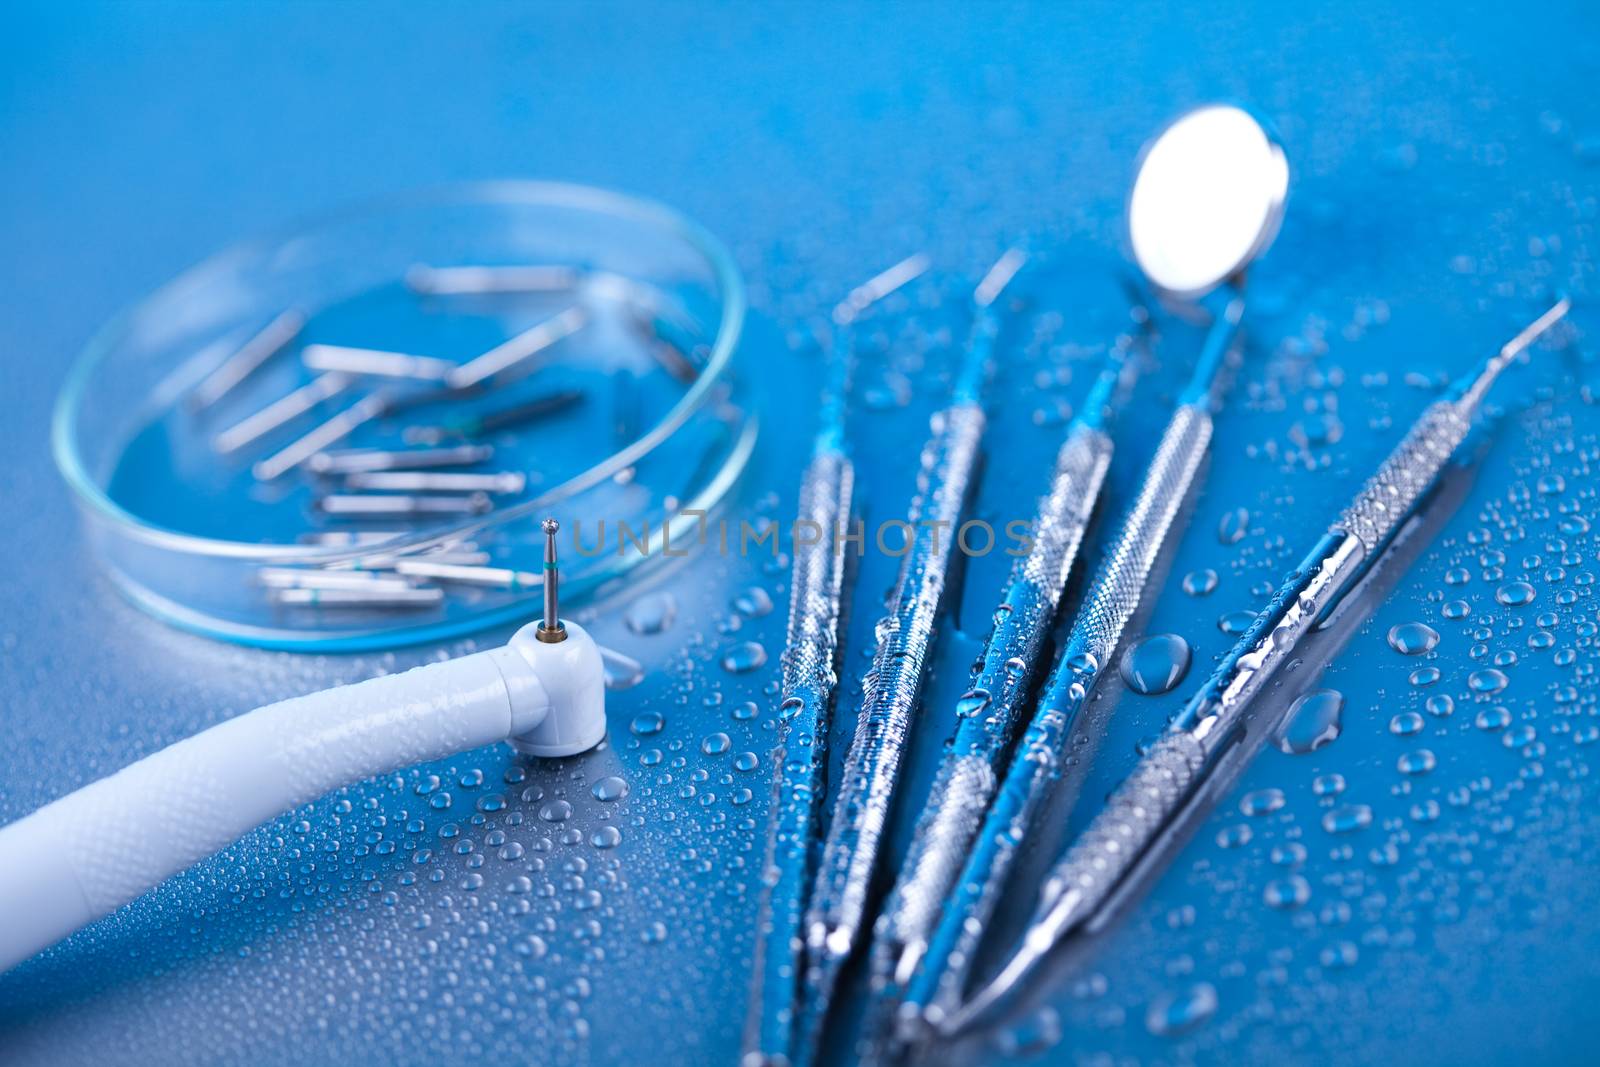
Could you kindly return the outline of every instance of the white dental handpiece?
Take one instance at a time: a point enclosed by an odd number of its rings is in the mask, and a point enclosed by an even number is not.
[[[523,627],[502,647],[264,706],[189,737],[60,799],[0,830],[0,972],[5,971],[224,847],[267,820],[342,786],[393,770],[501,741],[530,756],[553,757],[583,753],[605,736],[603,664],[596,643],[579,625],[552,617]]]

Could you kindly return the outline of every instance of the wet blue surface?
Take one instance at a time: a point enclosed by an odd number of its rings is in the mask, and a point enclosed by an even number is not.
[[[902,514],[925,415],[943,401],[963,320],[960,285],[1020,235],[1052,256],[1007,336],[979,515],[1025,515],[1094,359],[1127,323],[1118,232],[1123,193],[1140,140],[1179,109],[1222,96],[1251,102],[1279,127],[1296,176],[1282,238],[1254,277],[1243,368],[1217,432],[1213,463],[1143,634],[1178,633],[1194,650],[1187,679],[1159,697],[1109,690],[1089,719],[1078,826],[1230,642],[1218,619],[1256,607],[1443,384],[1499,344],[1554,286],[1593,294],[1600,128],[1593,8],[1338,5],[1294,16],[1266,3],[1157,17],[1109,4],[1011,13],[659,11],[623,6],[448,14],[345,6],[38,9],[12,17],[0,93],[3,403],[0,547],[0,819],[7,820],[121,764],[257,703],[438,656],[436,647],[361,658],[299,657],[231,648],[163,629],[124,604],[95,570],[47,453],[48,409],[74,353],[101,321],[178,270],[232,240],[350,198],[449,179],[531,175],[613,186],[672,202],[725,238],[748,275],[755,309],[744,369],[766,396],[764,437],[737,506],[745,516],[790,514],[821,373],[811,327],[844,289],[917,247],[932,250],[941,272],[877,320],[852,420],[870,521]],[[1504,383],[1475,484],[1331,667],[1308,685],[1344,695],[1339,736],[1303,756],[1264,751],[1090,963],[1019,1025],[967,1051],[980,1060],[1456,1063],[1590,1060],[1600,922],[1594,784],[1600,422],[1594,365],[1549,352]],[[652,589],[677,607],[659,633],[629,629],[625,601],[597,607],[593,629],[649,667],[644,683],[612,697],[610,747],[560,764],[523,764],[496,748],[353,787],[276,822],[0,983],[0,1062],[734,1062],[744,1006],[764,810],[770,740],[787,571],[780,561],[696,559]],[[966,568],[955,622],[944,629],[902,817],[917,803],[1009,561],[997,555]],[[1197,331],[1163,318],[1157,362],[1121,423],[1108,507],[1121,509],[1199,340]],[[855,585],[842,732],[894,561],[869,555]],[[1390,629],[1415,621],[1440,633],[1436,648],[1411,657],[1390,646]],[[1210,569],[1215,590],[1190,596],[1182,578]]]

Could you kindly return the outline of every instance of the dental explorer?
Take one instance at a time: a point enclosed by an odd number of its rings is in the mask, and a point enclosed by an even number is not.
[[[1026,260],[1022,251],[1013,248],[999,258],[973,293],[974,320],[966,350],[960,362],[951,403],[931,416],[929,437],[920,455],[915,494],[906,519],[908,530],[933,529],[933,537],[913,537],[901,564],[887,615],[877,623],[875,655],[865,679],[863,697],[805,919],[807,967],[802,999],[804,1036],[798,1062],[806,1062],[818,1043],[838,979],[864,928],[871,879],[877,861],[941,606],[954,536],[940,538],[938,530],[955,531],[971,489],[986,421],[983,399],[1001,319],[995,301]]]
[[[577,754],[598,745],[606,733],[604,671],[600,651],[585,630],[557,614],[553,531],[548,527],[545,619],[522,627],[505,646],[264,706],[202,731],[74,792],[0,829],[0,972],[5,971],[222,848],[264,821],[353,781],[505,740],[527,756],[554,757]],[[307,595],[333,596],[337,591],[304,590]]]
[[[1472,417],[1499,374],[1570,309],[1564,297],[1509,341],[1475,375],[1460,380],[1449,395],[1431,405],[1282,586],[1163,735],[1146,754],[1048,876],[1022,942],[996,977],[939,1028],[954,1033],[987,1014],[1035,971],[1051,949],[1076,933],[1095,930],[1108,918],[1108,906],[1131,873],[1153,859],[1150,848],[1241,739],[1248,705],[1280,667],[1294,656],[1296,647],[1375,563],[1433,486],[1470,430]]]
[[[1169,137],[1213,149],[1215,137],[1193,138],[1195,122],[1246,131],[1255,121],[1237,109],[1204,108],[1169,125],[1143,153],[1129,205],[1129,231],[1143,238],[1133,246],[1134,259],[1162,297],[1175,297],[1168,285],[1182,275],[1185,304],[1221,287],[1193,374],[1159,440],[1137,495],[1091,584],[1003,781],[1002,761],[1020,710],[1020,691],[961,717],[879,933],[878,972],[890,995],[902,990],[902,1029],[913,1029],[923,1011],[935,1014],[959,1001],[972,957],[1036,808],[1059,777],[1068,737],[1140,602],[1143,588],[1205,459],[1212,433],[1213,410],[1220,399],[1219,376],[1244,311],[1242,274],[1267,248],[1280,223],[1287,173],[1280,148],[1264,130],[1242,142],[1247,151],[1175,152]],[[1184,232],[1164,232],[1149,222],[1152,213],[1186,222],[1196,215],[1232,215],[1241,231],[1185,246]],[[1230,210],[1217,199],[1239,199],[1242,190],[1257,190],[1259,210]],[[1164,196],[1203,194],[1179,211],[1148,193],[1164,187]],[[1246,251],[1244,260],[1228,262],[1213,259],[1217,240]],[[975,682],[973,693],[986,695],[992,670]],[[1182,184],[1168,179],[1174,168],[1190,179]],[[1281,180],[1255,181],[1261,171]]]
[[[811,458],[802,477],[797,521],[813,523],[820,532],[815,542],[795,545],[775,751],[774,791],[763,865],[763,890],[753,963],[754,985],[743,1043],[742,1062],[749,1065],[784,1062],[792,1056],[794,1010],[805,953],[801,926],[812,870],[825,778],[832,698],[837,682],[837,655],[845,566],[844,553],[836,550],[833,535],[850,519],[855,471],[844,439],[846,403],[854,359],[853,324],[867,309],[927,271],[929,259],[920,253],[899,262],[852,291],[834,310],[835,350],[826,373],[819,423]]]

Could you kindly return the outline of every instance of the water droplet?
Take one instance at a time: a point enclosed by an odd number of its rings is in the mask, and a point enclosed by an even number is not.
[[[1388,642],[1391,648],[1404,655],[1411,656],[1419,655],[1431,651],[1437,646],[1440,635],[1430,627],[1420,622],[1411,622],[1395,625],[1388,633]]]
[[[1404,712],[1394,716],[1391,720],[1389,726],[1390,732],[1397,736],[1411,736],[1420,732],[1424,727],[1424,721],[1421,715],[1415,712]]]
[[[1340,807],[1326,813],[1321,821],[1325,831],[1331,834],[1348,834],[1367,828],[1372,822],[1372,812],[1369,806],[1362,804],[1354,804]]]
[[[1177,1036],[1191,1031],[1201,1026],[1215,1014],[1218,1006],[1217,992],[1211,984],[1202,982],[1196,984],[1181,992],[1160,996],[1149,1005],[1146,1016],[1146,1026],[1150,1033],[1159,1036]]]
[[[1407,775],[1416,776],[1426,774],[1432,771],[1436,765],[1436,757],[1429,749],[1420,749],[1413,752],[1402,754],[1397,761],[1397,767],[1400,772]]]
[[[1531,603],[1536,597],[1535,589],[1531,584],[1521,581],[1513,581],[1500,586],[1495,593],[1495,598],[1498,603],[1508,606],[1522,606]]]
[[[630,604],[625,614],[625,622],[629,629],[637,634],[646,635],[658,634],[669,628],[675,620],[677,609],[676,601],[670,593],[656,592],[641,597]]]
[[[1247,610],[1239,610],[1222,615],[1218,621],[1218,626],[1222,633],[1232,636],[1237,636],[1243,634],[1255,620],[1257,613]]]
[[[1199,569],[1191,572],[1185,576],[1182,582],[1183,591],[1187,594],[1194,597],[1201,597],[1209,595],[1218,587],[1218,576],[1216,571],[1209,569]]]
[[[1242,507],[1237,507],[1224,514],[1219,523],[1217,534],[1219,542],[1224,545],[1233,545],[1241,541],[1247,535],[1250,516],[1248,510]]]
[[[1192,658],[1190,645],[1178,634],[1157,634],[1145,638],[1128,648],[1121,659],[1120,670],[1123,679],[1133,691],[1147,695],[1165,693],[1178,684],[1186,674]]]
[[[1277,744],[1281,751],[1294,755],[1303,755],[1317,750],[1338,738],[1342,728],[1342,712],[1345,702],[1342,693],[1331,689],[1319,689],[1303,695],[1296,701],[1279,733]]]
[[[1270,881],[1264,888],[1263,899],[1268,906],[1278,910],[1292,910],[1305,904],[1310,898],[1311,888],[1307,880],[1301,876],[1296,874]]]
[[[1269,788],[1247,793],[1240,801],[1240,810],[1245,816],[1260,817],[1274,812],[1284,807],[1285,797],[1281,789]]]
[[[664,716],[658,712],[641,712],[631,721],[630,728],[632,733],[639,736],[647,736],[657,734],[664,728],[665,722]]]
[[[628,783],[623,779],[617,776],[606,776],[596,781],[591,789],[592,796],[603,801],[612,801],[619,800],[627,796],[630,790]]]
[[[704,737],[700,746],[702,753],[709,755],[720,755],[726,753],[731,746],[731,740],[726,733],[716,732]]]
[[[958,718],[971,718],[976,716],[989,706],[991,698],[990,692],[980,689],[967,692],[956,701],[955,713]]]
[[[622,839],[621,831],[617,827],[608,825],[595,830],[591,837],[591,844],[598,849],[612,849],[621,843]]]
[[[1496,669],[1491,668],[1474,672],[1468,676],[1468,685],[1474,692],[1486,694],[1498,693],[1509,684],[1509,679],[1506,674]]]
[[[1487,732],[1494,732],[1504,729],[1511,721],[1511,715],[1508,709],[1502,706],[1495,706],[1479,711],[1475,718],[1475,724],[1478,728]]]
[[[572,815],[572,807],[570,803],[564,800],[558,799],[546,803],[539,811],[540,818],[548,822],[563,822]]]
[[[745,589],[734,598],[732,605],[735,611],[747,617],[754,618],[762,617],[771,613],[774,606],[771,597],[763,587],[753,586]]]
[[[732,673],[745,673],[758,669],[767,662],[767,652],[764,646],[756,641],[747,641],[733,647],[723,656],[721,663],[724,669]]]

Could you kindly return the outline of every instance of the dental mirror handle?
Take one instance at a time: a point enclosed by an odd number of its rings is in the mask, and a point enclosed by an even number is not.
[[[0,830],[0,972],[5,971],[219,850],[265,821],[354,781],[501,741],[536,757],[571,755],[594,747],[605,735],[603,670],[598,647],[581,627],[566,621],[567,640],[553,644],[536,639],[537,622],[521,629],[506,646],[261,707],[198,733],[47,805]]]

